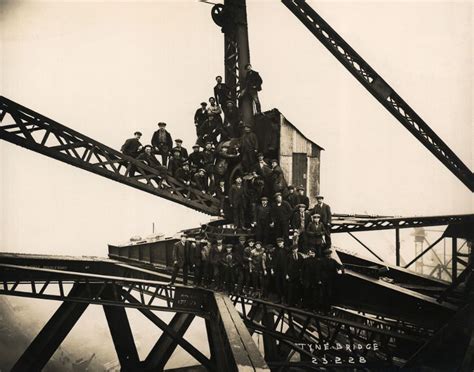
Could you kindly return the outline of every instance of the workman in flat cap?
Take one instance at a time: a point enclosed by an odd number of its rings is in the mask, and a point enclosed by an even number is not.
[[[168,157],[173,146],[172,138],[170,134],[166,129],[166,123],[160,121],[158,124],[159,130],[155,131],[152,137],[151,143],[156,153],[162,155],[162,166],[168,166]]]
[[[316,213],[320,215],[320,219],[324,226],[326,230],[326,245],[329,249],[331,246],[331,235],[330,237],[331,232],[332,214],[330,206],[324,202],[324,196],[318,194],[316,197],[317,202],[312,211],[313,214]]]
[[[289,203],[283,200],[281,192],[274,193],[274,202],[272,206],[272,212],[273,224],[275,236],[280,237],[284,237],[289,244],[289,225],[291,216],[293,211]]]

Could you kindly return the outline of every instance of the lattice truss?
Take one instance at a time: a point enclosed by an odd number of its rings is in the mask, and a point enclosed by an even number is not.
[[[376,317],[369,314],[361,314],[340,308],[335,308],[328,314],[315,313],[242,296],[230,296],[234,304],[250,331],[263,336],[265,356],[271,368],[287,366],[303,367],[340,366],[338,362],[350,367],[349,357],[360,365],[360,359],[368,366],[385,366],[393,365],[394,359],[405,360],[411,356],[432,334],[432,330],[420,328],[412,324],[404,323],[391,319]],[[312,344],[326,349],[311,348]],[[377,344],[375,348],[369,346]],[[349,350],[346,345],[351,345]]]
[[[238,50],[238,46],[237,42],[235,38],[235,33],[229,33],[225,35],[225,73],[226,71],[225,79],[226,83],[232,91],[232,97],[239,97],[241,89],[241,84],[239,76]],[[238,100],[234,100],[234,104],[238,105]]]
[[[334,308],[327,314],[313,313],[243,296],[231,295],[231,300],[246,326],[255,337],[262,336],[265,357],[271,368],[281,366],[294,366],[305,367],[325,364],[324,359],[348,361],[350,357],[365,361],[366,366],[387,366],[407,359],[433,334],[433,330],[420,327],[410,323],[359,313],[341,308]],[[203,299],[201,306],[181,307],[176,294],[183,287],[167,285],[162,281],[138,279],[79,272],[5,264],[0,264],[0,294],[90,304],[135,308],[149,315],[154,311],[175,312],[177,317],[188,317],[189,325],[195,315],[209,320],[211,311],[207,307],[207,298],[212,295],[211,291],[197,288],[185,289],[197,293],[197,297]],[[209,365],[210,360],[183,339],[179,342],[202,364]],[[327,345],[327,351],[311,350],[309,345]],[[361,345],[361,349],[355,348],[347,349],[345,345]],[[375,349],[366,346],[376,344]]]
[[[144,163],[121,153],[78,132],[41,115],[4,97],[0,97],[0,138],[10,142],[86,170],[181,204],[202,212],[213,215],[218,215],[218,200],[169,176],[165,176],[166,183],[160,182],[162,177],[156,169],[150,167]],[[135,167],[135,177],[128,176],[131,167]]]
[[[354,50],[344,40],[329,24],[303,0],[281,0],[316,37],[346,68],[381,104],[431,152],[455,175],[472,191],[474,191],[474,175],[470,170],[443,141],[417,114],[371,66]]]
[[[212,361],[199,350],[184,338],[184,334],[195,318],[199,317],[207,321],[212,318],[210,311],[207,307],[206,303],[212,303],[212,292],[201,289],[191,289],[197,297],[201,299],[200,305],[195,305],[191,308],[180,305],[177,290],[191,290],[178,286],[170,286],[165,284],[165,280],[161,281],[129,278],[24,266],[16,265],[0,264],[0,294],[4,295],[54,300],[87,305],[92,304],[103,306],[107,317],[113,308],[121,315],[121,320],[125,324],[115,324],[119,327],[128,327],[128,320],[123,309],[130,308],[138,310],[164,332],[155,346],[144,361],[138,362],[138,353],[134,352],[133,363],[141,363],[142,370],[162,370],[172,353],[163,358],[161,348],[164,344],[175,343],[174,347],[168,346],[173,350],[178,344],[201,364],[210,369],[216,369]],[[170,323],[166,323],[153,311],[175,313]],[[115,342],[119,342],[123,335],[115,334],[114,325],[109,324]],[[121,365],[126,365],[128,356],[119,354]],[[22,360],[21,357],[14,370],[21,370]]]

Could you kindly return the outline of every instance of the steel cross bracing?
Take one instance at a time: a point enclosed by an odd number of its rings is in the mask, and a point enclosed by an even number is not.
[[[212,215],[219,215],[219,204],[218,200],[192,187],[187,186],[172,177],[165,177],[169,187],[162,188],[158,182],[159,175],[157,171],[144,163],[121,153],[105,145],[14,102],[4,97],[0,97],[0,138],[15,144],[116,181],[180,204],[201,212]],[[135,167],[139,176],[129,177],[128,171],[131,164]],[[9,115],[14,123],[4,123]]]
[[[415,327],[411,328],[407,325],[403,325],[391,320],[379,319],[365,315],[352,314],[342,309],[334,309],[328,314],[315,313],[238,295],[232,295],[231,299],[243,318],[244,322],[251,331],[262,334],[264,338],[265,354],[270,367],[297,366],[317,369],[324,365],[336,367],[350,366],[349,360],[351,356],[353,362],[359,358],[365,359],[364,366],[369,367],[393,365],[394,359],[405,360],[411,356],[422,344],[426,342],[433,331],[422,330],[417,335]],[[310,359],[297,362],[291,362],[291,356],[295,351]],[[310,350],[307,345],[326,345],[326,350]],[[346,345],[356,346],[361,344],[361,349],[355,348],[348,351]],[[367,348],[367,344],[372,345],[377,344],[377,350],[371,350]],[[330,360],[334,363],[323,363],[323,358]],[[334,364],[337,356],[342,364]],[[280,345],[277,349],[277,340]]]
[[[263,334],[266,345],[265,349],[266,357],[271,366],[286,363],[280,360],[286,346],[288,354],[292,350],[300,353],[304,356],[310,357],[313,353],[297,343],[327,343],[335,347],[339,344],[359,344],[363,345],[377,343],[379,350],[375,353],[367,349],[351,351],[331,350],[326,354],[341,358],[362,357],[371,365],[389,364],[394,356],[402,357],[416,349],[427,337],[426,332],[419,331],[416,327],[386,319],[378,319],[351,313],[342,309],[335,309],[328,315],[316,314],[263,301],[240,296],[233,296],[233,304],[237,309],[242,308],[241,315],[250,331]],[[156,281],[51,269],[0,263],[0,294],[106,306],[134,308],[144,313],[147,317],[152,316],[151,310],[173,312],[184,315],[189,314],[209,319],[207,305],[213,292],[209,290],[179,286],[170,286]],[[189,301],[184,301],[188,306],[180,306],[180,290],[195,294],[194,298],[201,298],[200,304],[189,307]],[[273,344],[269,337],[273,340],[278,339],[281,346],[277,356],[268,344]],[[195,357],[203,363],[209,362],[206,357],[197,353]],[[185,343],[185,347],[195,352],[193,346]],[[317,360],[322,363],[322,358],[317,356]],[[80,292],[72,288],[81,288]],[[54,260],[54,266],[59,262]]]
[[[474,176],[472,172],[436,133],[417,114],[373,68],[304,0],[281,0],[289,9],[307,28],[382,105],[460,180],[474,193]]]
[[[153,271],[109,260],[93,260],[86,258],[5,254],[1,256],[0,271],[0,294],[63,301],[67,303],[102,305],[112,322],[116,317],[125,319],[123,314],[111,308],[136,308],[162,329],[171,339],[160,339],[147,359],[143,361],[151,370],[162,369],[175,347],[179,344],[204,366],[214,366],[217,362],[227,365],[225,360],[209,359],[178,334],[185,332],[193,317],[198,316],[205,319],[211,344],[218,349],[227,342],[224,333],[229,340],[243,334],[231,317],[219,318],[219,314],[235,313],[250,331],[263,336],[265,357],[270,367],[287,366],[318,369],[329,360],[327,367],[341,368],[341,361],[348,364],[361,357],[367,369],[386,366],[403,365],[434,333],[439,325],[426,326],[420,317],[411,317],[416,322],[369,312],[362,313],[334,305],[329,313],[310,312],[240,295],[232,295],[230,300],[207,289],[165,285],[169,277],[157,268]],[[250,364],[259,358],[258,350],[242,346],[252,342],[250,336],[243,336],[235,347],[239,350],[245,349],[244,357]],[[150,311],[176,312],[174,320],[168,326]],[[114,342],[120,344],[130,336],[112,327]],[[301,343],[313,345],[328,345],[325,356]],[[434,315],[434,306],[430,310],[419,302],[420,313]],[[393,302],[400,303],[400,311],[407,309],[395,295]],[[345,345],[363,346],[347,351]],[[297,352],[301,357],[297,363],[292,356]],[[343,285],[350,291],[355,291],[346,281]],[[375,344],[378,350],[369,349],[365,346]],[[35,350],[39,347],[34,341],[30,348]],[[98,274],[106,268],[109,275]],[[71,328],[75,322],[67,322]],[[221,356],[228,352],[220,350]],[[155,281],[146,278],[161,278]],[[237,332],[231,337],[229,332]],[[225,321],[228,327],[223,329]],[[91,266],[97,261],[98,266]],[[377,293],[370,291],[377,298]],[[368,301],[365,296],[361,301]],[[127,358],[120,362],[127,363]],[[418,301],[424,300],[420,295]]]
[[[186,351],[201,365],[209,370],[224,370],[237,372],[239,367],[265,371],[269,370],[261,355],[231,302],[223,296],[204,289],[184,287],[177,285],[170,286],[156,281],[86,273],[9,264],[0,264],[0,294],[6,295],[64,301],[63,303],[32,342],[14,366],[12,371],[41,370],[67,335],[89,304],[103,305],[112,339],[123,371],[148,371],[163,370],[178,345]],[[143,361],[139,360],[132,332],[124,308],[135,308],[164,332]],[[196,315],[205,320],[211,358],[206,356],[183,337]],[[168,325],[151,310],[161,312],[172,312],[176,313]],[[56,265],[59,261],[54,259],[48,264],[43,256],[43,263],[47,265]],[[142,276],[141,269],[136,272],[129,272],[130,275]],[[19,262],[26,262],[27,256],[17,258]],[[117,271],[121,272],[122,268],[117,266]]]

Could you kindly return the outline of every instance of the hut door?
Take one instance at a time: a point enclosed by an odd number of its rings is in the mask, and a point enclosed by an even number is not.
[[[293,153],[292,162],[292,182],[295,187],[301,185],[306,188],[307,182],[307,163],[308,161],[306,153]]]

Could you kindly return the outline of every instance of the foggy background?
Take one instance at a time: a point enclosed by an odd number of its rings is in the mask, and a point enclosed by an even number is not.
[[[212,95],[215,75],[223,75],[223,36],[210,17],[211,5],[190,1],[0,1],[0,86],[2,95],[116,149],[137,130],[143,131],[142,144],[148,143],[159,121],[165,121],[174,139],[180,137],[189,150],[195,139],[193,116],[200,102]],[[369,94],[306,29],[286,7],[278,1],[248,0],[248,14],[251,63],[265,81],[260,96],[264,110],[277,108],[309,138],[325,148],[321,162],[321,191],[335,213],[361,213],[391,215],[426,215],[472,213],[473,201],[470,191],[432,155]],[[343,2],[307,1],[408,103],[472,170],[473,166],[472,139],[473,6],[471,1],[408,2],[404,1]],[[209,220],[208,216],[2,141],[0,145],[0,251],[9,252],[107,256],[107,244],[127,241],[133,235],[149,236],[154,221],[157,231],[170,236],[180,229],[194,227]],[[100,308],[91,307],[68,337],[67,342],[85,340],[78,328],[91,330],[87,337],[97,340],[105,323]],[[393,260],[394,232],[358,234],[380,256]],[[38,316],[37,332],[59,304],[21,298],[16,302],[25,312],[34,308]],[[402,231],[402,251],[405,262],[414,256],[411,231]],[[335,235],[334,245],[360,252],[357,242]],[[151,346],[156,334],[142,335]]]

